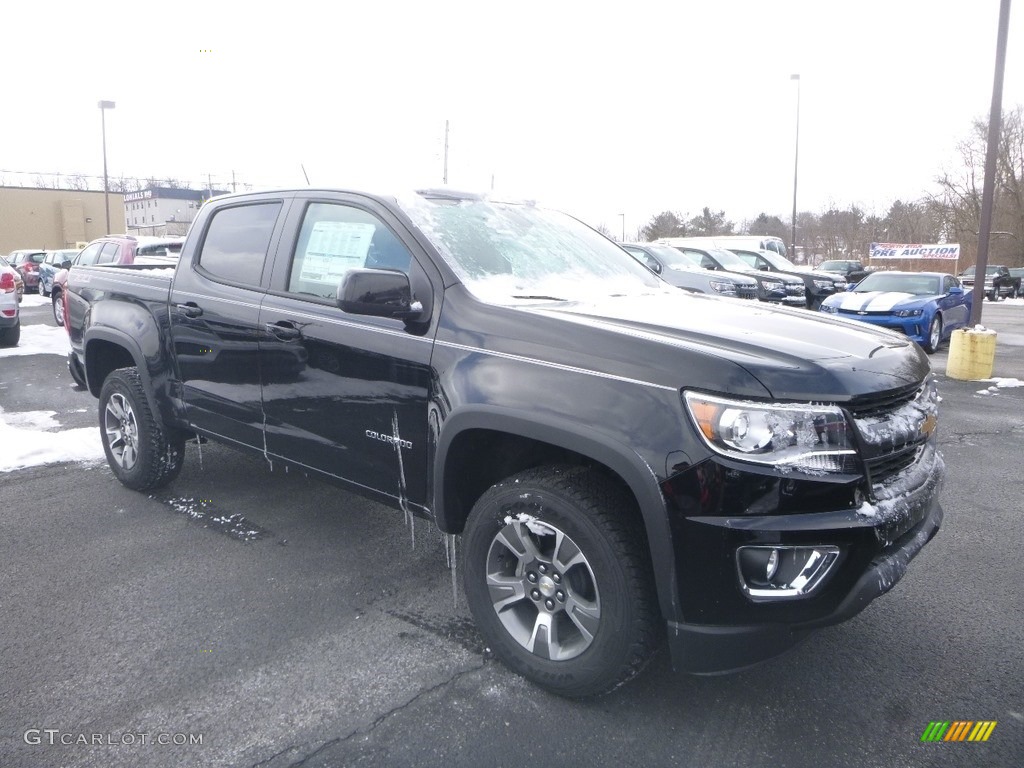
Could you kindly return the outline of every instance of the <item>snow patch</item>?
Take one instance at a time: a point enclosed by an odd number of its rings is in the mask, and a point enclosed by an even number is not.
[[[98,427],[63,430],[54,418],[56,411],[5,412],[0,406],[0,444],[5,447],[0,453],[0,473],[28,467],[69,461],[88,462],[100,462],[106,460]]]
[[[989,382],[993,382],[994,386],[988,388],[989,390],[994,392],[999,389],[1006,388],[1011,388],[1024,387],[1024,381],[1016,378],[998,377],[984,379],[981,381]]]
[[[23,297],[21,304],[21,308],[32,307],[51,306],[51,299],[36,293],[26,293]]]
[[[54,354],[62,356],[66,356],[71,349],[67,332],[61,327],[34,324],[29,326],[23,323],[21,327],[20,341],[17,347],[0,349],[0,357],[23,356],[41,354]]]
[[[857,514],[870,518],[874,518],[878,513],[878,509],[867,501],[864,501],[858,509]]]
[[[544,523],[538,520],[537,518],[526,513],[521,512],[514,515],[506,515],[504,519],[505,524],[509,525],[516,521],[525,524],[528,529],[536,535],[541,536],[553,535],[554,531]]]

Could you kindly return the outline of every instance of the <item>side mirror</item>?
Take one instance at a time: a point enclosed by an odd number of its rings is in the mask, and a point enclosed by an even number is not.
[[[71,268],[72,264],[71,260],[65,260],[61,265],[61,269],[68,270]]]
[[[758,265],[757,269],[763,271],[770,271],[770,267],[769,266],[764,264],[759,264],[761,265]]]
[[[855,283],[849,283],[846,288],[846,291],[849,292],[853,291],[856,288],[857,284]]]
[[[395,318],[409,320],[420,320],[424,310],[422,303],[413,299],[409,278],[403,272],[388,270],[366,269],[353,269],[346,272],[343,277],[337,293],[337,305],[344,311],[350,314]]]
[[[956,296],[957,295],[962,295],[964,292],[963,288],[959,286],[953,286],[949,288],[948,293],[950,295]]]
[[[654,273],[661,275],[663,271],[663,268],[661,264],[656,262],[651,267]]]

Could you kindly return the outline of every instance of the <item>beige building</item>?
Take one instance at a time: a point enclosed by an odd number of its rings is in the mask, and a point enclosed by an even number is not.
[[[29,248],[50,249],[74,248],[107,234],[103,192],[14,187],[0,187],[0,254],[6,254],[17,249]],[[110,230],[115,233],[125,232],[125,207],[122,193],[109,193]]]

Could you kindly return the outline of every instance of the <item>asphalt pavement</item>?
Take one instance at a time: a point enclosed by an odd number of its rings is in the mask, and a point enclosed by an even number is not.
[[[0,766],[154,766],[661,766],[1015,766],[1024,764],[1024,575],[1021,565],[1024,432],[1024,388],[947,379],[944,350],[933,357],[942,400],[939,438],[947,467],[944,527],[895,588],[847,623],[820,631],[782,658],[736,675],[698,678],[674,673],[664,650],[638,679],[605,697],[581,702],[559,699],[524,682],[491,658],[470,621],[450,543],[426,520],[409,527],[400,513],[215,444],[188,445],[185,469],[172,486],[150,495],[126,490],[100,461],[39,466],[0,475]],[[0,358],[0,415],[50,409],[63,429],[96,425],[96,399],[74,387],[61,357],[51,354]],[[984,323],[998,330],[996,377],[1024,379],[1024,301],[985,305]],[[997,721],[985,743],[921,742],[926,726],[934,721]],[[52,324],[45,306],[24,310],[26,324]]]

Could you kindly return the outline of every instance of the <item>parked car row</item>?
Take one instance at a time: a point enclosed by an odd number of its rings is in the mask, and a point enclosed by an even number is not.
[[[175,265],[180,254],[184,238],[178,237],[163,238],[155,237],[136,237],[128,235],[111,235],[92,241],[71,259],[61,263],[61,270],[56,272],[51,281],[50,294],[54,320],[59,325],[64,325],[64,300],[69,270],[75,266],[128,265],[138,263]]]
[[[744,277],[756,281],[756,299],[792,306],[803,306],[816,309],[827,296],[846,290],[847,282],[841,276],[816,272],[796,266],[776,248],[766,248],[768,238],[726,237],[695,237],[691,238],[666,238],[656,241],[657,245],[668,246],[680,252],[696,265],[723,275]],[[632,244],[635,249],[640,244]]]

